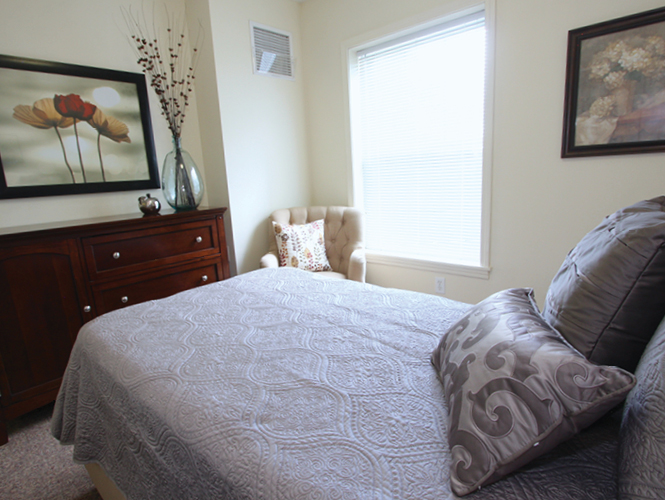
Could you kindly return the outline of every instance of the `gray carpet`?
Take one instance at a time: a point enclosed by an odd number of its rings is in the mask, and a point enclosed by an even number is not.
[[[61,445],[50,433],[50,419],[54,407],[50,404],[12,421],[8,425],[9,443],[0,447],[0,500],[101,500],[83,465],[74,463],[72,459],[72,447]]]

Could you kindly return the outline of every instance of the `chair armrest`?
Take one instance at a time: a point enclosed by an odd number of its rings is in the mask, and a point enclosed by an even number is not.
[[[279,262],[277,254],[272,252],[269,252],[263,256],[260,261],[260,268],[274,268],[279,267]]]
[[[365,283],[366,267],[366,261],[364,248],[358,248],[352,252],[349,261],[347,279]]]

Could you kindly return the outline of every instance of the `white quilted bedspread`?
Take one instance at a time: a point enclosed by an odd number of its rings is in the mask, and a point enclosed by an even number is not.
[[[334,499],[450,499],[446,412],[442,388],[430,363],[430,354],[444,332],[470,306],[440,297],[321,277],[311,273],[285,268],[266,269],[106,314],[85,325],[78,336],[54,411],[52,433],[65,444],[75,444],[74,460],[99,463],[130,500],[240,499],[289,500]],[[562,445],[515,474],[467,497],[471,500],[545,499],[550,500],[594,500],[616,498],[616,423],[610,418]]]
[[[446,436],[446,414],[441,387],[428,357],[443,333],[469,306],[443,298],[322,277],[293,269],[266,269],[104,315],[83,326],[75,345],[54,412],[53,434],[65,444],[75,444],[75,461],[100,463],[129,499],[183,499],[236,498],[267,499],[445,499],[450,497]]]

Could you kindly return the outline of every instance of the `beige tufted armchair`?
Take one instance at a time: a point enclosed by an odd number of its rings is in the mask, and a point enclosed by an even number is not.
[[[276,241],[272,225],[272,221],[282,224],[304,224],[318,220],[324,219],[324,233],[326,253],[333,271],[326,271],[319,273],[330,277],[344,278],[365,283],[366,264],[364,248],[364,214],[356,208],[337,206],[325,207],[317,206],[315,207],[299,207],[275,210],[271,215],[269,222],[269,252],[262,257],[260,263],[261,268],[279,266],[279,261]]]

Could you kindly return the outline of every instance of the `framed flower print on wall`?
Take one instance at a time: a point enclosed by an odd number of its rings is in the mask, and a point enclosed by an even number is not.
[[[654,10],[569,31],[564,114],[562,157],[571,157],[656,152],[665,151],[665,8]]]
[[[145,79],[142,74],[0,55],[0,198],[14,198],[147,189],[160,187]]]

